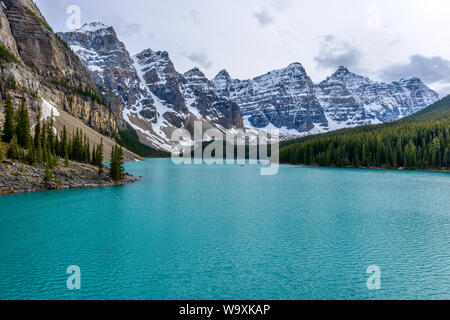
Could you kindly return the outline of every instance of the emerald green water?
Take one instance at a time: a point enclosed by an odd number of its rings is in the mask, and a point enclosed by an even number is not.
[[[0,299],[420,299],[450,299],[450,174],[440,173],[379,171],[282,166],[277,176],[260,176],[258,166],[176,166],[169,160],[150,160],[145,162],[127,164],[128,171],[143,178],[141,182],[123,187],[48,192],[0,197]],[[81,269],[81,290],[69,291],[66,286],[66,267],[77,264]],[[366,268],[374,264],[381,268],[381,290],[368,290]]]

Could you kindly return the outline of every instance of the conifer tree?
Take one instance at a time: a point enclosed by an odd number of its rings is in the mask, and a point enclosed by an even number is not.
[[[42,141],[41,140],[41,109],[39,108],[36,115],[36,124],[34,128],[35,133],[34,134],[34,145],[36,150],[38,150],[39,146],[39,143],[40,145]]]
[[[14,133],[13,137],[10,142],[7,155],[10,160],[18,160],[20,157],[20,153],[19,146],[17,141],[17,137]]]
[[[124,171],[123,156],[123,152],[122,148],[116,145],[112,148],[111,155],[110,176],[111,180],[117,183],[121,181],[123,178],[125,172]]]
[[[44,179],[45,182],[50,182],[52,179],[52,172],[48,163],[47,163],[45,168]]]
[[[28,109],[25,104],[25,99],[23,96],[18,112],[16,130],[17,137],[19,146],[26,148],[30,145],[31,138],[30,131],[30,123],[29,118]]]
[[[66,144],[64,154],[64,159],[65,167],[68,167],[69,165],[69,156],[68,147]]]
[[[4,155],[3,146],[1,140],[0,141],[0,161],[1,163],[4,159]]]
[[[119,164],[119,168],[120,180],[124,180],[123,179],[125,176],[125,170],[124,161],[123,150],[122,146],[119,146],[118,151],[117,158],[118,158],[117,160]]]
[[[8,96],[6,100],[5,107],[5,119],[2,132],[2,140],[7,143],[9,143],[12,139],[15,133],[15,118],[14,109],[11,98]]]
[[[95,164],[98,168],[98,172],[100,176],[103,174],[104,168],[103,162],[104,160],[104,153],[103,148],[104,148],[103,144],[103,140],[101,137],[101,141],[100,144],[97,148],[95,159],[96,163]],[[112,157],[111,159],[113,159]]]

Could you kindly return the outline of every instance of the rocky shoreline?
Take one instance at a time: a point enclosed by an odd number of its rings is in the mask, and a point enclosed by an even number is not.
[[[32,166],[19,162],[13,162],[5,161],[0,164],[0,195],[36,192],[50,190],[60,190],[78,188],[87,188],[104,187],[122,185],[137,182],[139,178],[126,174],[122,182],[118,183],[112,182],[109,178],[109,168],[105,166],[103,175],[99,176],[98,169],[94,166],[70,161],[67,168],[61,162],[52,172],[52,178],[49,182],[44,181],[45,167],[40,165]]]

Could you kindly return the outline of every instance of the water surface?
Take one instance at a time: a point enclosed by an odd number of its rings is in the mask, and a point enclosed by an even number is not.
[[[144,177],[141,182],[123,187],[59,191],[0,197],[0,299],[419,299],[450,299],[450,174],[443,173],[379,171],[282,166],[277,176],[261,176],[258,166],[176,166],[169,160],[151,160],[144,162],[126,164],[131,173]],[[66,288],[66,267],[77,264],[81,269],[81,291],[71,291]],[[375,264],[382,269],[382,289],[377,291],[368,290],[366,268]]]

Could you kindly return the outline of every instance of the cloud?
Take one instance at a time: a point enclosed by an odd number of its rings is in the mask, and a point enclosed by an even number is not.
[[[186,57],[193,62],[197,64],[206,69],[209,69],[213,64],[213,63],[209,58],[206,53],[202,52],[191,52],[193,53],[188,53],[182,54]]]
[[[326,69],[336,69],[340,66],[344,66],[352,69],[356,71],[360,69],[360,66],[359,66],[362,55],[359,49],[351,44],[350,42],[338,40],[335,36],[331,35],[327,35],[322,38],[318,55],[314,57],[314,61],[315,60],[319,68]]]
[[[450,83],[444,84],[437,83],[430,86],[434,90],[441,96],[439,97],[445,97],[449,95],[450,95]]]
[[[396,81],[403,77],[413,76],[418,77],[426,83],[430,84],[439,82],[450,84],[450,61],[440,56],[428,57],[420,55],[414,55],[409,58],[409,61],[402,63],[394,63],[384,67],[379,72],[380,78],[386,81]]]
[[[376,6],[372,6],[367,8],[368,18],[366,22],[366,25],[368,29],[376,30],[380,30],[384,27],[382,22],[381,13],[380,9]]]
[[[121,36],[126,37],[139,34],[141,31],[142,27],[140,24],[134,23],[129,23],[120,28],[119,31],[118,31]]]
[[[265,27],[275,22],[274,18],[270,12],[266,7],[264,7],[258,12],[253,12],[253,16],[255,17],[258,22],[260,27]]]
[[[201,18],[200,13],[196,10],[191,10],[188,14],[183,16],[183,20],[187,21],[191,21],[197,24],[200,24],[201,22]]]
[[[274,0],[271,2],[271,6],[277,10],[277,11],[281,12],[291,8],[292,7],[292,3],[291,0]]]

